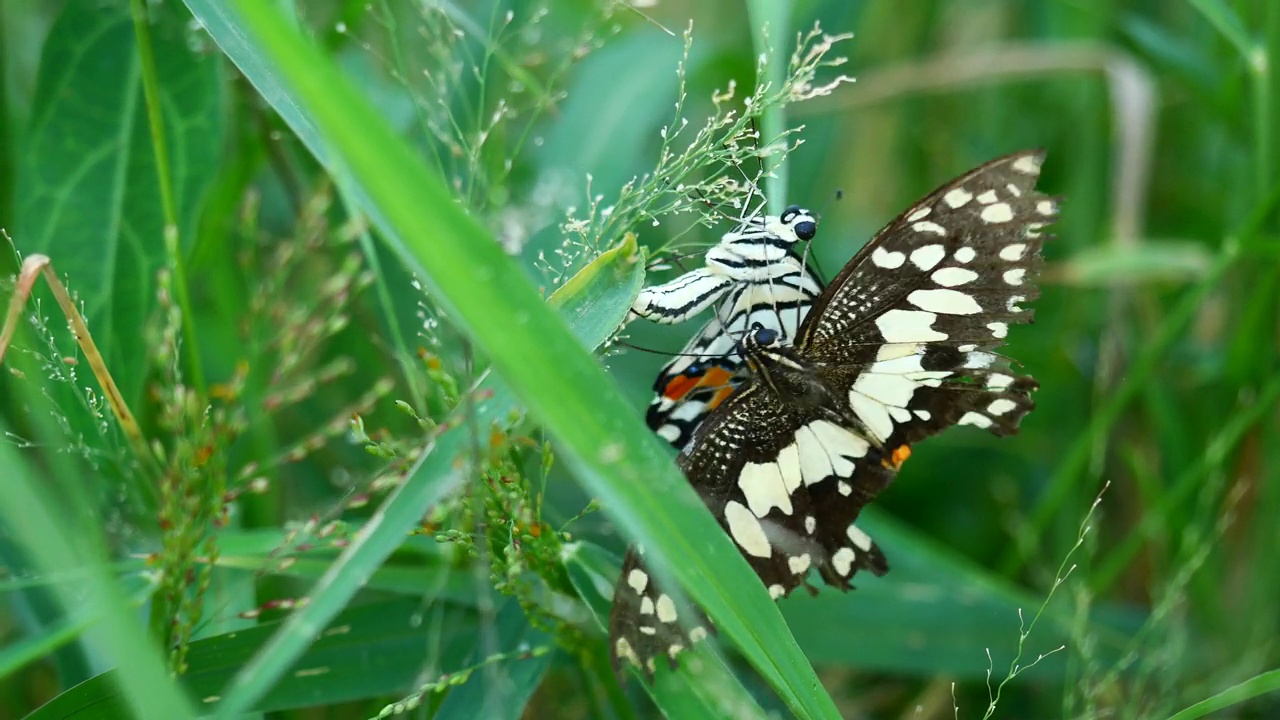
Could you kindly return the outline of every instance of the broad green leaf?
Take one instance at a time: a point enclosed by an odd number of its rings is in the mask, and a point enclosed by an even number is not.
[[[440,177],[432,175],[324,55],[298,35],[273,6],[246,0],[219,5],[188,0],[223,49],[281,110],[305,116],[326,144],[319,156],[333,174],[359,188],[371,206],[367,211],[391,248],[429,283],[439,302],[493,364],[525,408],[559,441],[566,464],[590,493],[601,498],[619,524],[645,545],[657,573],[674,575],[799,716],[836,717],[838,713],[788,632],[781,617],[745,561],[671,463],[668,451],[648,430],[599,365],[546,306],[519,267],[480,226],[455,203]],[[342,559],[318,584],[327,601],[307,606],[281,631],[281,645],[269,645],[238,677],[220,711],[228,718],[252,705],[306,642],[305,628],[337,611],[345,591],[328,594],[332,585],[359,583],[393,546],[386,544],[367,554],[361,566],[346,573]],[[415,474],[384,507],[371,532],[351,548],[353,557],[382,529],[407,527],[411,514],[439,495],[423,486],[447,487],[459,477],[429,482]]]
[[[166,263],[159,185],[142,90],[133,26],[126,3],[68,3],[54,25],[44,49],[33,115],[18,156],[13,238],[20,251],[46,253],[83,301],[90,329],[126,399],[132,407],[140,398],[147,351],[138,334],[156,301],[156,272]],[[180,234],[187,243],[193,238],[200,201],[219,163],[224,120],[224,99],[221,65],[215,56],[198,53],[189,45],[185,23],[171,7],[155,6],[152,30]]]

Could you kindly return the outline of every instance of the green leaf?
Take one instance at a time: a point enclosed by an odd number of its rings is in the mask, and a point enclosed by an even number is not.
[[[263,712],[338,703],[380,696],[402,696],[414,689],[415,682],[462,669],[477,661],[474,639],[482,633],[482,626],[495,620],[467,608],[439,602],[425,607],[420,599],[406,598],[351,608],[336,616],[268,697],[252,709]],[[189,670],[181,679],[191,696],[211,704],[229,680],[271,639],[283,620],[191,643],[188,656]],[[60,720],[69,716],[84,720],[133,717],[117,686],[119,673],[113,669],[64,692],[29,716],[28,720]]]
[[[1181,281],[1196,280],[1204,276],[1213,265],[1214,255],[1202,243],[1165,241],[1161,242],[1145,242],[1130,246],[1112,244],[1098,245],[1081,251],[1053,269],[1052,280],[1075,286],[1113,286],[1165,281]]]
[[[523,272],[474,219],[457,206],[442,180],[425,169],[409,148],[327,58],[283,20],[273,6],[249,0],[224,4],[187,0],[222,47],[254,83],[272,84],[266,99],[283,112],[306,113],[326,145],[320,157],[332,173],[361,190],[369,214],[391,248],[429,283],[437,300],[494,365],[527,410],[560,442],[562,458],[590,493],[601,498],[615,519],[648,549],[648,557],[661,578],[669,570],[797,714],[806,717],[838,717],[838,713],[751,569],[670,461],[669,450],[649,431],[599,365],[544,303]],[[334,583],[358,584],[393,546],[385,544],[348,572],[341,559],[319,584],[326,600],[307,606],[281,631],[282,644],[266,648],[238,677],[220,711],[229,718],[253,704],[306,642],[306,629],[336,610],[329,593]],[[416,472],[384,507],[371,533],[350,550],[357,555],[381,529],[402,527],[460,476],[428,481]],[[220,29],[212,19],[219,14],[225,21]]]
[[[1171,716],[1168,720],[1195,720],[1209,714],[1235,705],[1249,699],[1280,691],[1280,668],[1259,674],[1220,693],[1197,703]]]
[[[124,3],[69,3],[58,17],[45,46],[31,122],[18,155],[13,238],[20,251],[46,253],[83,301],[89,326],[127,402],[134,407],[140,398],[147,349],[137,336],[156,300],[156,273],[165,263],[163,220],[155,162],[146,116],[132,21]],[[182,18],[160,5],[153,34],[164,113],[181,238],[194,238],[198,206],[214,175],[220,157],[223,128],[224,97],[220,63],[215,56],[197,53],[189,46]]]

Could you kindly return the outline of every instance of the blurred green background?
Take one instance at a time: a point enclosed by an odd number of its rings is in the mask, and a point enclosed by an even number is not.
[[[921,445],[867,518],[893,569],[845,595],[830,590],[781,602],[783,616],[843,717],[1162,718],[1228,691],[1178,717],[1280,717],[1280,488],[1276,402],[1280,299],[1278,3],[1217,0],[673,2],[312,0],[268,3],[316,44],[391,125],[446,184],[454,201],[512,253],[545,295],[629,229],[646,247],[711,243],[728,227],[697,227],[690,216],[595,225],[584,242],[560,223],[610,205],[628,181],[653,170],[678,99],[693,131],[714,108],[712,94],[735,82],[738,103],[754,87],[763,24],[784,65],[800,32],[854,33],[830,50],[856,82],[767,117],[801,129],[778,192],[822,215],[813,253],[828,278],[888,219],[939,184],[990,158],[1030,146],[1048,150],[1040,187],[1065,198],[1031,325],[1011,334],[1008,352],[1041,382],[1036,408],[1013,439],[960,428]],[[626,538],[557,456],[558,429],[471,413],[465,389],[489,364],[448,310],[370,231],[360,184],[322,167],[358,163],[341,153],[316,160],[316,131],[299,133],[271,53],[218,1],[6,0],[0,4],[0,222],[18,253],[0,253],[8,277],[30,253],[46,253],[77,299],[144,440],[133,443],[112,412],[43,280],[22,313],[0,382],[0,716],[176,717],[223,696],[250,658],[284,657],[252,711],[271,718],[365,718],[428,684],[409,717],[698,717],[660,685],[656,707],[635,680],[619,691],[603,659],[604,635],[581,602],[609,588]],[[331,565],[404,477],[424,477],[438,501],[383,563]],[[571,325],[584,338],[626,307],[637,276],[618,255],[600,262],[609,272],[567,291]],[[330,608],[339,619],[288,655],[268,639],[326,569],[355,596]],[[639,416],[664,357],[613,344],[599,356]],[[431,478],[409,470],[452,410],[464,438]],[[724,642],[722,648],[756,712],[791,710]],[[674,352],[697,327],[630,324],[626,343]]]

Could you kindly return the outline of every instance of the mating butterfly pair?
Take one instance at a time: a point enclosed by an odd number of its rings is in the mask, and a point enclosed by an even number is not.
[[[913,444],[955,424],[975,425],[1001,436],[1016,432],[1021,418],[1033,408],[1034,379],[1013,372],[1009,360],[993,353],[1004,341],[1010,324],[1029,322],[1033,314],[1019,304],[1037,297],[1033,279],[1041,263],[1042,228],[1057,218],[1057,201],[1035,190],[1043,153],[1021,152],[991,161],[942,186],[893,220],[855,255],[824,291],[793,250],[797,241],[813,237],[812,218],[802,211],[760,221],[752,242],[731,234],[708,254],[708,266],[641,295],[632,309],[644,317],[682,320],[728,294],[724,308],[685,349],[703,359],[680,356],[663,370],[649,414],[650,427],[682,450],[677,463],[775,599],[790,594],[815,568],[826,583],[846,590],[860,568],[882,575],[889,568],[882,552],[854,523],[861,509],[892,481]],[[610,619],[610,648],[616,670],[630,662],[651,675],[660,656],[670,660],[707,633],[701,622],[679,618],[671,598],[659,590],[634,547],[625,559]]]

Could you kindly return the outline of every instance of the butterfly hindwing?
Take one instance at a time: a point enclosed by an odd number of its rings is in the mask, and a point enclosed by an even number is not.
[[[879,575],[887,571],[887,562],[878,547],[854,523],[861,509],[892,480],[895,471],[884,463],[882,453],[860,436],[832,421],[819,407],[783,402],[763,384],[753,380],[725,403],[698,431],[690,450],[678,462],[696,490],[753,567],[774,598],[785,596],[804,583],[810,569],[815,569],[829,584],[848,589],[853,575],[863,567]]]
[[[615,675],[623,679],[625,665],[634,665],[651,678],[660,660],[674,668],[677,655],[706,637],[711,627],[701,611],[687,606],[681,610],[670,596],[663,592],[655,579],[644,564],[641,548],[633,545],[628,550],[623,562],[621,574],[615,589],[609,622],[610,655]]]

